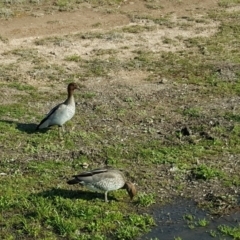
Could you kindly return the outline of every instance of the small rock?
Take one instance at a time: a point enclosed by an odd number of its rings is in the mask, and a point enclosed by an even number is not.
[[[82,164],[82,167],[86,169],[87,167],[88,169],[89,164],[85,162]]]
[[[175,167],[170,168],[169,171],[171,172],[175,172],[179,170],[179,168],[174,166]]]

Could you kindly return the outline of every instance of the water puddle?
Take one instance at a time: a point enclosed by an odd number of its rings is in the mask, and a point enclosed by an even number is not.
[[[224,240],[233,239],[232,237],[221,234],[219,230],[218,231],[218,226],[223,224],[228,226],[233,227],[239,226],[240,222],[240,213],[239,211],[223,217],[214,218],[206,212],[197,207],[194,201],[189,200],[185,199],[180,199],[174,203],[165,206],[152,209],[152,214],[155,220],[157,226],[152,229],[149,233],[140,238],[141,240],[154,239],[164,240],[172,240],[176,239],[189,240],[206,240],[219,239]],[[205,225],[205,219],[208,223]],[[200,226],[203,224],[204,226]]]

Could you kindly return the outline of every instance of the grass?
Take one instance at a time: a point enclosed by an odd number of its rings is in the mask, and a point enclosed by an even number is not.
[[[233,227],[225,225],[220,225],[218,228],[218,230],[226,236],[229,236],[233,238],[233,239],[237,239],[240,238],[240,226]]]
[[[152,31],[157,28],[153,27],[154,26],[146,26],[132,25],[134,26],[125,27],[124,26],[121,30],[126,33],[140,33],[146,31]]]
[[[191,214],[185,214],[183,217],[183,218],[187,223],[187,224],[190,229],[194,229],[196,227],[201,227],[203,228],[208,226],[210,222],[210,221],[205,218],[197,219],[195,218],[197,217]]]
[[[155,200],[155,196],[156,195],[152,194],[141,193],[140,195],[139,193],[138,200],[139,205],[146,207],[148,207],[157,202]]]
[[[230,7],[235,6],[240,3],[240,1],[238,0],[232,0],[228,1],[226,0],[222,0],[218,2],[219,6],[224,7]]]
[[[223,177],[223,172],[217,169],[212,168],[207,166],[203,164],[203,165],[198,166],[197,168],[193,170],[193,175],[198,179],[208,180],[216,177],[221,177],[219,178]]]
[[[3,195],[0,199],[0,206],[3,217],[12,213],[16,216],[9,222],[3,225],[1,236],[4,240],[6,236],[19,237],[32,237],[39,239],[50,237],[54,238],[58,236],[67,237],[71,239],[79,236],[79,234],[83,234],[85,239],[95,238],[99,235],[107,235],[121,239],[123,238],[130,239],[138,235],[142,231],[147,231],[154,222],[149,215],[138,215],[129,212],[128,207],[121,206],[123,210],[119,211],[119,203],[115,201],[111,201],[110,205],[104,203],[101,196],[97,197],[97,195],[82,189],[81,191],[64,189],[61,175],[66,173],[67,168],[70,175],[71,163],[67,166],[65,161],[50,160],[42,162],[35,162],[31,161],[23,163],[23,167],[10,176],[9,171],[2,181],[2,189]],[[51,182],[54,187],[49,188],[45,186],[46,182]],[[93,200],[94,206],[88,203]],[[31,194],[27,189],[32,188]],[[125,231],[127,226],[129,231]],[[11,235],[7,234],[11,231]],[[114,230],[118,228],[117,232]]]
[[[155,225],[153,218],[145,212],[156,203],[163,203],[173,195],[201,199],[199,194],[215,191],[235,199],[234,191],[240,186],[239,168],[237,161],[239,155],[240,113],[238,105],[239,88],[239,12],[226,11],[228,7],[239,3],[232,0],[230,5],[221,0],[219,9],[208,11],[204,22],[198,19],[184,17],[188,24],[173,22],[169,15],[158,17],[141,13],[132,15],[132,20],[149,20],[153,26],[143,25],[124,26],[110,31],[101,30],[64,36],[46,37],[35,40],[34,47],[17,47],[2,54],[11,62],[0,61],[0,70],[1,106],[0,110],[1,184],[0,209],[1,239],[135,239],[147,232]],[[110,204],[103,202],[103,195],[91,192],[79,186],[70,188],[65,181],[74,174],[84,170],[84,164],[88,164],[90,169],[107,164],[124,170],[127,178],[136,183],[139,193],[134,201],[130,202],[125,191],[119,190],[109,194]],[[64,141],[59,141],[57,127],[44,132],[35,132],[35,127],[50,108],[66,98],[66,83],[74,81],[87,86],[75,93],[77,112],[73,119],[67,123]],[[173,38],[167,36],[162,38],[164,45],[176,47],[178,42],[183,45],[183,50],[167,51],[155,47],[141,35],[146,33],[151,34],[163,28],[172,29],[178,28],[189,30],[195,23],[207,23],[212,21],[219,22],[216,33],[208,37],[180,36]],[[51,1],[15,1],[0,3],[0,17],[11,17],[17,14],[16,10],[20,5],[23,12],[30,6],[34,9],[41,7],[46,14],[52,11],[71,11],[79,8],[84,1],[56,1],[54,6]],[[73,43],[81,44],[86,42],[101,41],[105,44],[115,44],[108,48],[97,47],[87,55],[73,54],[68,47]],[[205,228],[212,222],[206,219],[187,214],[183,217],[190,229]],[[239,237],[239,227],[220,225],[217,231],[212,231],[211,235]],[[116,7],[121,1],[94,1],[87,1],[94,7]],[[146,1],[148,11],[154,11],[163,7],[156,2]],[[50,52],[56,49],[64,54],[47,55],[43,48]],[[215,209],[214,203],[205,201],[201,205]],[[236,206],[235,201],[225,201],[225,204]],[[7,9],[13,13],[9,15],[2,13]],[[161,83],[161,78],[166,78],[167,82]],[[1,37],[1,42],[6,45],[5,40]],[[132,45],[128,44],[133,40],[137,41]],[[139,80],[142,84],[136,85]],[[195,187],[191,188],[192,181]]]
[[[204,218],[203,219],[199,219],[198,221],[198,225],[202,227],[206,227],[209,223],[209,221]]]

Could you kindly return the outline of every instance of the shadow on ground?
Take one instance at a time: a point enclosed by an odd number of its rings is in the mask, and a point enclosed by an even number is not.
[[[38,132],[43,133],[47,132],[50,128],[43,129],[39,130],[36,130],[37,124],[33,123],[20,123],[15,121],[5,120],[0,120],[0,122],[10,124],[14,124],[16,125],[16,129],[17,129],[22,132],[27,132],[25,133],[32,134]]]
[[[38,196],[46,198],[52,198],[58,196],[64,198],[75,199],[92,200],[99,199],[104,201],[104,193],[100,193],[88,191],[80,190],[71,190],[65,189],[54,188],[36,194]],[[108,199],[111,200],[117,201],[117,199],[113,197],[108,195]]]

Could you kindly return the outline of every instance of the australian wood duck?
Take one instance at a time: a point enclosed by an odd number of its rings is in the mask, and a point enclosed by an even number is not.
[[[131,199],[136,195],[137,191],[134,184],[130,182],[126,181],[125,177],[121,171],[113,169],[101,168],[97,169],[94,169],[94,170],[81,173],[78,175],[74,175],[72,179],[66,182],[69,184],[81,184],[87,187],[88,189],[99,192],[104,192],[105,194],[105,202],[108,202],[107,193],[110,191],[121,189],[126,189]]]
[[[75,102],[74,98],[73,93],[75,89],[78,89],[78,86],[74,83],[70,83],[68,86],[67,90],[68,92],[68,98],[62,103],[61,103],[54,107],[40,123],[37,127],[36,130],[37,130],[49,127],[53,125],[58,125],[59,127],[63,127],[63,124],[69,120],[74,116],[75,112]]]

